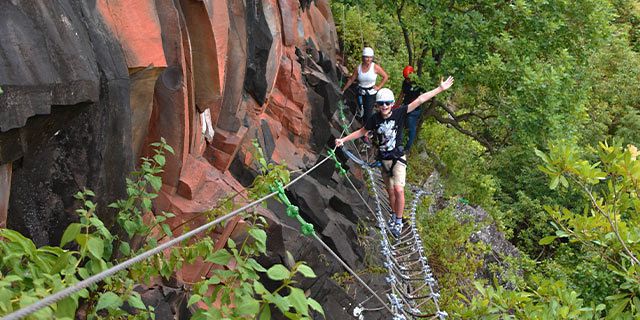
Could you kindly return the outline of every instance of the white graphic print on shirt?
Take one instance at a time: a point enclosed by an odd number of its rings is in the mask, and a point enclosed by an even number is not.
[[[395,149],[396,145],[396,137],[397,133],[395,124],[395,120],[391,120],[383,122],[379,126],[377,132],[382,139],[380,142],[379,150],[383,151],[391,151]]]

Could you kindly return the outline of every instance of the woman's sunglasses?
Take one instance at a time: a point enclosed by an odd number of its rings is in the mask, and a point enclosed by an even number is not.
[[[390,106],[394,104],[394,101],[376,101],[376,104],[380,106],[387,105],[385,106]]]

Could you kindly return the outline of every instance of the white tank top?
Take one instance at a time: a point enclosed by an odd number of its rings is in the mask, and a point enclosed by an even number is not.
[[[361,63],[358,67],[358,78],[359,86],[363,88],[370,88],[376,85],[377,75],[375,71],[375,64],[372,62],[367,72],[365,73],[362,72],[362,67]]]

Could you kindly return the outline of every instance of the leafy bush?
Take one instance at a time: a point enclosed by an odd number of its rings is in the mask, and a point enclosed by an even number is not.
[[[302,262],[298,262],[290,269],[278,264],[266,269],[253,258],[266,252],[266,222],[264,218],[253,213],[244,213],[247,224],[247,235],[239,246],[230,238],[225,249],[215,250],[213,239],[208,236],[170,249],[168,254],[158,254],[92,286],[40,310],[29,317],[35,319],[49,318],[74,319],[81,305],[88,318],[116,318],[145,319],[154,318],[154,309],[144,304],[139,294],[133,289],[136,284],[147,283],[154,277],[168,278],[186,263],[193,263],[197,259],[221,265],[228,265],[233,261],[234,269],[215,269],[212,276],[195,284],[188,305],[201,301],[210,308],[196,310],[195,319],[223,318],[252,319],[259,315],[261,319],[270,319],[272,305],[289,318],[310,319],[312,310],[324,314],[322,307],[295,285],[294,276],[315,277],[314,271]],[[0,314],[7,314],[31,304],[40,299],[107,269],[124,260],[157,246],[162,237],[173,237],[173,231],[164,222],[174,214],[167,213],[156,215],[152,224],[148,225],[143,218],[144,213],[152,212],[152,202],[162,185],[160,175],[165,162],[164,151],[173,152],[164,140],[151,145],[155,147],[155,156],[143,159],[139,171],[133,173],[133,179],[127,179],[128,199],[118,200],[109,206],[118,209],[117,221],[124,230],[124,235],[113,235],[95,215],[97,207],[89,198],[95,195],[88,189],[74,196],[84,205],[77,210],[79,222],[70,224],[65,230],[59,247],[48,246],[36,248],[32,241],[12,230],[0,229],[0,256]],[[263,196],[269,185],[277,180],[286,183],[290,176],[285,166],[267,164],[258,149],[258,159],[262,166],[262,173],[247,192],[254,200]],[[260,275],[281,282],[281,286],[271,293],[260,283]],[[142,239],[142,245],[137,248],[130,246],[132,239]],[[204,214],[220,216],[214,211],[228,209],[227,205]]]

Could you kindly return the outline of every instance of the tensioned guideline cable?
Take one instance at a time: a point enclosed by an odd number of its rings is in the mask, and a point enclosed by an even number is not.
[[[32,304],[11,313],[1,319],[8,320],[20,319],[39,310],[71,295],[91,285],[101,281],[113,275],[118,272],[126,269],[136,263],[140,262],[173,246],[222,222],[231,218],[244,211],[253,207],[278,194],[279,193],[275,191],[267,195],[244,206],[199,227],[161,244],[156,247],[131,258],[110,268],[50,295]],[[311,168],[282,187],[285,189],[295,183],[327,161],[331,157],[326,157]],[[378,295],[362,281],[362,283],[373,295]],[[341,138],[346,131],[345,127],[341,133]],[[316,237],[323,245],[327,249],[326,244]],[[384,303],[382,299],[378,297],[380,301]],[[332,251],[330,252],[337,257]],[[351,269],[347,269],[352,273]],[[344,264],[340,259],[340,262]],[[354,274],[360,280],[358,276]]]

